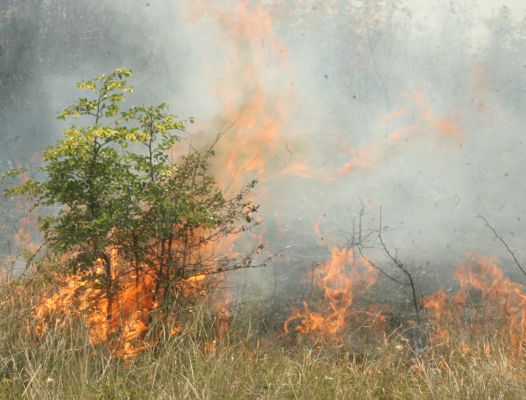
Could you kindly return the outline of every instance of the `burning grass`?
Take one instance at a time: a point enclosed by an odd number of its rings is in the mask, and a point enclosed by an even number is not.
[[[89,320],[71,320],[66,325],[62,319],[48,318],[45,331],[41,329],[42,317],[34,312],[43,302],[37,295],[53,281],[41,275],[4,283],[1,289],[0,326],[0,399],[202,399],[255,398],[262,399],[413,398],[432,399],[501,398],[520,399],[526,396],[526,365],[520,342],[509,332],[521,333],[513,324],[521,314],[522,286],[505,278],[494,258],[471,255],[458,265],[459,289],[448,293],[442,291],[426,298],[425,304],[431,324],[427,325],[425,351],[415,354],[409,326],[391,326],[382,340],[359,341],[350,333],[363,315],[379,315],[361,308],[354,300],[368,287],[357,283],[369,275],[366,262],[342,250],[334,250],[331,257],[314,272],[317,285],[327,284],[331,290],[322,291],[321,305],[314,302],[300,311],[294,335],[278,330],[264,330],[265,317],[246,307],[229,308],[218,316],[213,304],[229,305],[233,300],[229,292],[219,293],[211,298],[202,297],[177,313],[178,330],[172,335],[173,326],[160,324],[153,342],[146,333],[142,342],[143,348],[132,357],[122,358],[120,348],[106,341],[94,341]],[[320,341],[321,329],[305,330],[309,306],[318,316],[343,323],[336,331],[331,329]],[[341,287],[347,282],[344,278],[338,283],[331,281],[334,272],[354,280],[356,297],[350,303],[348,290]],[[345,307],[341,319],[333,316],[337,307]],[[432,299],[446,308],[430,307]],[[217,339],[218,322],[223,335],[221,340]]]
[[[332,345],[314,346],[306,344],[291,346],[286,340],[272,337],[257,337],[246,328],[238,327],[211,351],[205,344],[212,333],[207,321],[207,315],[198,310],[199,318],[179,335],[171,337],[159,347],[139,355],[130,365],[114,357],[106,347],[94,348],[82,328],[66,331],[57,329],[48,331],[44,336],[36,340],[17,330],[15,320],[2,318],[1,366],[0,397],[4,399],[74,399],[220,399],[249,398],[273,399],[296,398],[306,399],[369,398],[523,398],[526,392],[524,360],[507,351],[497,338],[479,343],[468,353],[461,352],[453,343],[431,349],[425,356],[416,358],[404,342],[393,341],[388,345],[365,352],[350,351],[345,345]]]
[[[151,274],[138,272],[126,267],[125,263],[119,259],[117,251],[113,251],[112,255],[114,291],[112,297],[111,310],[101,280],[104,280],[104,261],[99,259],[94,268],[73,274],[53,273],[49,280],[28,297],[27,292],[24,296],[28,304],[32,304],[30,329],[38,337],[44,336],[48,330],[65,330],[76,324],[80,324],[86,329],[91,345],[96,346],[102,344],[108,345],[115,357],[128,360],[156,345],[161,339],[162,335],[172,336],[180,333],[182,328],[178,320],[185,303],[194,302],[210,293],[224,279],[223,274],[215,274],[211,276],[200,274],[179,280],[175,286],[171,300],[160,303],[155,296],[155,282]],[[218,289],[213,292],[212,307],[215,311],[215,331],[217,338],[221,338],[228,330],[231,319],[232,294],[229,289]],[[6,297],[5,305],[15,299]]]

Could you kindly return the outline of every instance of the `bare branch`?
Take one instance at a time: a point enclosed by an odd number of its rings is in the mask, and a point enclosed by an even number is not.
[[[378,234],[378,238],[383,250],[388,257],[402,273],[406,276],[408,281],[406,285],[411,287],[412,299],[413,304],[417,323],[421,323],[420,312],[420,307],[417,294],[416,289],[415,283],[411,273],[401,261],[398,257],[397,250],[394,255],[388,248],[385,243],[382,236],[382,210],[380,207],[380,217]]]
[[[511,256],[513,259],[515,263],[522,273],[526,276],[526,271],[521,264],[512,249],[510,248],[508,244],[503,238],[497,231],[494,226],[492,226],[489,222],[484,216],[480,215],[476,216],[483,220],[488,228],[492,231],[494,235],[503,245],[507,251]]]
[[[359,250],[361,257],[365,259],[371,266],[377,270],[384,276],[394,282],[400,285],[405,286],[410,286],[410,283],[401,281],[394,277],[388,274],[384,269],[380,267],[370,259],[364,255],[361,249],[359,249]]]

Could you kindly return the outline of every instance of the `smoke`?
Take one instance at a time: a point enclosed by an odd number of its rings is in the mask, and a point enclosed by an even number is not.
[[[386,242],[400,250],[400,256],[418,266],[428,262],[434,269],[453,263],[472,249],[509,260],[477,215],[487,216],[516,249],[524,248],[526,241],[522,232],[526,212],[524,171],[526,166],[523,132],[526,116],[522,99],[525,88],[526,22],[522,2],[460,1],[234,1],[102,0],[95,5],[67,0],[4,1],[0,8],[0,89],[0,168],[28,163],[32,155],[57,139],[63,126],[54,120],[54,115],[75,98],[74,81],[122,66],[133,68],[137,95],[129,102],[167,102],[179,117],[197,117],[192,140],[201,145],[211,142],[218,132],[228,131],[220,143],[214,168],[221,183],[231,190],[253,178],[260,179],[255,194],[262,207],[264,240],[273,251],[287,246],[288,261],[304,265],[324,257],[312,227],[319,221],[323,247],[341,244],[350,238],[352,220],[363,205],[368,213],[365,223],[370,230],[378,227],[378,209],[381,205]]]

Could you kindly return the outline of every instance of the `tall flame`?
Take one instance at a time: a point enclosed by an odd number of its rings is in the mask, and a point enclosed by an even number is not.
[[[306,301],[302,309],[295,309],[292,315],[284,322],[284,329],[287,334],[291,328],[301,334],[309,334],[317,338],[330,337],[335,337],[340,334],[347,325],[351,311],[351,307],[358,296],[368,291],[377,281],[378,277],[377,272],[369,262],[361,257],[357,257],[351,248],[333,248],[329,259],[317,267],[313,273],[313,278],[318,287],[323,291],[323,295],[326,305],[321,311],[313,311]]]
[[[108,308],[109,300],[102,284],[104,269],[104,261],[99,259],[93,269],[73,275],[56,277],[59,289],[49,295],[43,297],[33,311],[37,321],[37,333],[41,334],[46,331],[49,321],[53,319],[58,327],[63,327],[75,319],[82,319],[86,323],[92,344],[109,343],[114,347],[116,355],[126,358],[132,357],[142,350],[146,344],[143,340],[151,319],[151,314],[159,305],[154,296],[155,284],[153,273],[137,272],[127,267],[119,257],[117,251],[113,249],[111,260],[114,271],[112,278],[115,286],[110,311]],[[208,282],[206,275],[198,275],[180,280],[177,284],[177,290],[185,297],[196,297],[206,294],[205,286]],[[173,324],[171,334],[179,332],[180,328],[175,321],[165,321]],[[107,317],[111,312],[111,318]]]

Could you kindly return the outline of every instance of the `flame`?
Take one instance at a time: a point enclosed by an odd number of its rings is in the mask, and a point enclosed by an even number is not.
[[[48,329],[50,320],[54,320],[57,327],[62,328],[75,319],[83,319],[89,331],[90,339],[93,344],[110,343],[114,348],[115,354],[126,359],[134,356],[145,348],[144,336],[148,329],[151,318],[150,314],[160,306],[154,297],[155,285],[153,274],[143,270],[139,272],[130,269],[120,259],[116,250],[111,251],[111,260],[114,270],[112,278],[116,289],[113,295],[111,310],[108,310],[109,301],[102,284],[104,270],[104,261],[99,259],[91,270],[67,276],[57,275],[56,280],[59,289],[47,296],[43,296],[39,304],[32,309],[37,321],[36,332],[40,335]],[[208,293],[208,280],[206,275],[201,274],[179,280],[176,286],[179,293],[186,298],[203,296]],[[181,327],[174,321],[168,321],[172,326],[170,334],[180,333]],[[107,318],[111,311],[111,319]]]
[[[213,300],[213,305],[216,312],[215,330],[216,338],[220,340],[228,331],[230,327],[232,319],[232,305],[234,296],[231,290],[227,289],[223,289],[216,292]]]
[[[489,256],[484,257],[474,253],[468,255],[467,260],[459,263],[455,274],[460,286],[456,293],[447,294],[443,289],[424,299],[424,306],[431,315],[435,326],[435,337],[442,340],[451,338],[455,332],[459,332],[459,327],[468,328],[475,333],[482,335],[487,334],[493,330],[502,334],[507,337],[514,348],[522,348],[526,337],[526,294],[522,285],[505,277],[497,259]],[[474,304],[468,304],[472,299]]]
[[[337,337],[347,325],[351,308],[357,296],[366,292],[377,282],[378,276],[376,271],[368,261],[355,255],[351,248],[332,248],[330,259],[319,265],[313,273],[313,278],[317,285],[322,290],[326,305],[321,312],[312,310],[306,301],[303,305],[303,309],[295,309],[292,315],[284,322],[284,331],[288,333],[293,322],[298,321],[292,329],[301,334],[309,334],[316,338],[331,337]]]
[[[30,202],[17,197],[15,204],[15,214],[20,216],[18,220],[17,229],[13,237],[14,244],[21,250],[27,251],[31,253],[35,251],[39,247],[35,244],[39,241],[35,240],[34,234],[37,230],[38,224],[38,219],[36,213],[31,213],[31,206]],[[30,179],[29,175],[25,172],[19,176],[20,184],[26,184]]]
[[[140,350],[132,343],[140,338],[147,328],[146,313],[152,309],[154,305],[150,294],[153,288],[153,279],[147,275],[143,276],[139,279],[134,273],[126,273],[117,261],[118,257],[116,251],[112,251],[111,259],[116,270],[113,277],[114,281],[118,283],[119,290],[115,293],[111,310],[108,310],[109,301],[103,288],[101,280],[104,273],[104,260],[98,260],[92,270],[66,276],[57,275],[56,279],[59,289],[55,292],[42,298],[41,302],[33,310],[37,320],[37,333],[41,334],[46,331],[50,319],[55,317],[55,322],[58,327],[65,327],[72,319],[79,318],[84,320],[89,331],[91,343],[96,344],[109,341],[112,336],[119,335],[118,345],[116,347],[117,352],[124,356],[131,356]],[[108,321],[108,312],[111,312],[112,318]]]
[[[199,274],[179,281],[176,286],[179,291],[185,298],[196,297],[204,295],[206,292],[205,284],[207,277],[205,274]]]
[[[423,133],[427,131],[436,135],[441,135],[459,140],[464,138],[465,134],[456,122],[457,116],[453,114],[446,114],[439,117],[433,110],[422,88],[418,88],[408,93],[402,93],[401,96],[409,98],[418,111],[419,113],[419,127]]]
[[[313,227],[313,233],[315,234],[318,244],[323,245],[325,244],[325,238],[323,232],[322,234],[321,225],[322,220],[326,218],[327,216],[326,214],[322,214],[316,218],[315,223]]]
[[[389,131],[386,136],[379,139],[366,146],[359,146],[349,149],[345,152],[353,158],[349,161],[344,163],[339,167],[339,174],[343,175],[363,169],[370,170],[382,164],[387,160],[400,154],[411,142],[425,138],[434,142],[440,140],[455,144],[464,140],[466,135],[457,122],[458,116],[454,114],[444,114],[440,115],[436,113],[427,98],[425,91],[420,87],[406,93],[400,93],[399,97],[404,104],[404,106],[380,118],[379,125],[385,128],[385,124],[398,124],[396,128]],[[403,121],[411,115],[410,110],[416,110],[415,120],[405,125]]]
[[[218,66],[219,73],[210,90],[219,103],[219,110],[212,122],[214,127],[223,127],[226,133],[215,146],[216,154],[213,161],[214,172],[220,184],[228,190],[228,194],[234,193],[252,179],[267,183],[284,176],[292,176],[302,179],[320,179],[329,183],[333,177],[306,161],[302,149],[304,144],[297,133],[291,115],[298,100],[298,94],[292,83],[294,76],[289,59],[289,51],[277,32],[274,16],[279,17],[279,12],[269,4],[261,4],[244,0],[238,2],[232,7],[225,7],[222,3],[206,1],[196,2],[187,9],[191,22],[196,24],[199,19],[214,23],[219,27],[226,56],[224,64]],[[258,198],[270,196],[263,184],[258,190]],[[209,142],[209,136],[200,139]]]
[[[274,23],[269,13],[262,6],[250,6],[247,1],[241,1],[234,9],[218,10],[216,14],[217,21],[223,33],[232,55],[233,62],[229,62],[224,68],[222,77],[212,90],[222,102],[219,121],[220,126],[234,125],[224,138],[217,145],[217,168],[220,182],[231,187],[236,192],[249,177],[265,177],[268,173],[268,161],[277,154],[280,144],[280,138],[288,108],[288,101],[282,93],[274,94],[269,88],[269,82],[276,83],[275,70],[269,71],[264,65],[276,65],[282,68],[287,56],[287,50],[274,33]]]
[[[471,72],[471,82],[470,86],[473,97],[471,108],[471,112],[477,115],[478,118],[482,118],[488,125],[495,117],[498,113],[498,104],[491,101],[490,96],[491,92],[491,88],[495,83],[495,78],[490,74],[488,65],[485,62],[479,61],[473,64]]]
[[[215,126],[231,127],[226,134],[216,145],[213,169],[217,179],[227,196],[235,194],[253,178],[268,179],[276,172],[270,165],[284,165],[284,174],[293,174],[305,178],[313,174],[308,166],[295,161],[288,167],[288,163],[275,163],[277,157],[286,152],[282,140],[290,108],[294,101],[294,93],[289,84],[291,80],[280,73],[286,70],[288,51],[275,34],[274,22],[265,7],[246,1],[238,2],[237,6],[227,9],[211,2],[201,1],[191,7],[191,19],[194,24],[201,18],[212,18],[218,25],[223,35],[226,52],[230,55],[225,65],[219,67],[220,73],[211,90],[214,96],[221,102],[219,116],[215,121]],[[107,341],[118,336],[122,352],[128,354],[136,351],[148,326],[149,316],[159,305],[153,297],[154,281],[146,267],[141,267],[140,276],[121,262],[114,265],[115,299],[110,306],[96,279],[88,280],[88,276],[99,276],[98,265],[86,275],[59,278],[62,288],[42,301],[48,305],[35,311],[43,321],[49,319],[51,314],[71,307],[73,301],[80,302],[93,342]],[[177,282],[176,288],[184,297],[197,297],[209,292],[210,283],[206,273],[218,268],[214,254],[224,254],[228,257],[234,256],[234,237],[200,246],[198,231],[193,239],[200,251],[189,256],[191,264],[204,266],[198,270],[204,272]],[[224,334],[230,316],[228,310],[232,300],[227,296],[223,300],[223,306],[216,307],[217,319],[222,327],[217,329],[219,337]],[[107,322],[107,307],[111,308],[111,323]],[[176,334],[181,329],[176,323],[171,333]],[[214,283],[223,279],[216,275]]]

